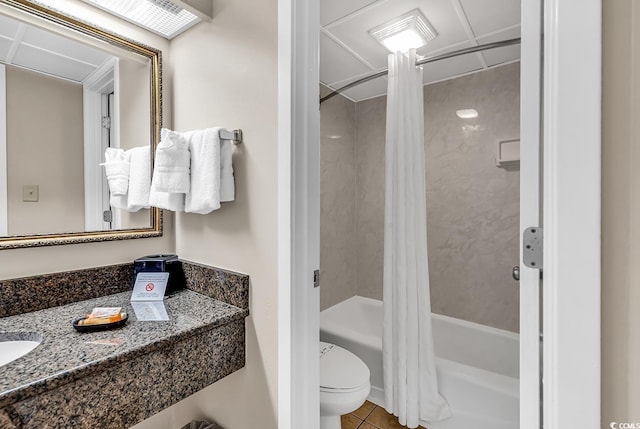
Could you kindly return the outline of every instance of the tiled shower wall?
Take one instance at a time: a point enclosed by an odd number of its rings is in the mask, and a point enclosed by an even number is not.
[[[341,96],[337,96],[322,104],[321,112],[321,220],[320,225],[321,293],[321,310],[356,295],[356,239],[355,216],[356,193],[355,146],[355,103]],[[320,88],[325,94],[324,88]]]
[[[427,184],[427,221],[431,299],[433,312],[516,332],[518,328],[518,284],[511,277],[511,266],[518,264],[519,198],[519,171],[506,171],[495,166],[497,140],[519,138],[519,63],[517,63],[424,87]],[[323,131],[321,166],[321,258],[322,278],[321,301],[324,308],[355,294],[382,299],[384,189],[384,153],[386,96],[352,104],[343,98],[333,106],[323,104],[321,112],[322,131],[341,124],[347,130],[350,116],[333,110],[341,105],[348,112],[353,104],[355,113],[355,156],[339,160],[336,145],[326,145],[328,138]],[[337,204],[345,205],[338,224],[343,228],[353,224],[356,245],[344,245],[354,237],[332,224],[339,217]],[[480,113],[477,119],[459,119],[455,110],[474,108]],[[349,219],[352,205],[346,199],[355,188],[354,220]],[[339,153],[351,153],[351,143],[345,142]],[[355,164],[354,186],[349,166],[352,160]],[[340,257],[346,262],[338,270],[333,269]],[[339,236],[342,247],[333,245]],[[345,280],[355,279],[355,288]],[[355,270],[350,264],[355,258]]]

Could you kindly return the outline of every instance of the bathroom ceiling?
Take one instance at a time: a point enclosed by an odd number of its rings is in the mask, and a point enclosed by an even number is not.
[[[370,29],[416,8],[420,9],[438,33],[438,37],[422,48],[418,49],[418,55],[431,56],[491,42],[520,37],[520,0],[321,0],[320,59],[320,82],[332,88],[337,88],[357,79],[387,67],[387,56],[389,52],[367,33]],[[424,65],[424,84],[433,83],[519,60],[520,56],[520,45],[515,45],[457,57]],[[387,78],[379,78],[345,91],[344,95],[355,102],[386,94]]]
[[[12,65],[43,73],[76,82],[81,82],[112,56],[99,50],[80,43],[24,23],[0,14],[0,63]]]

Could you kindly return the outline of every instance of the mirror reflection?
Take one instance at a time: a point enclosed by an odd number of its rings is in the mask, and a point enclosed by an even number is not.
[[[159,86],[151,58],[64,27],[41,19],[36,19],[5,5],[0,5],[0,237],[6,237],[131,230],[159,229],[159,222],[147,207],[134,211],[115,208],[111,203],[103,164],[106,148],[130,149],[145,146],[151,152],[160,113],[154,110],[154,99],[160,95],[151,93]]]

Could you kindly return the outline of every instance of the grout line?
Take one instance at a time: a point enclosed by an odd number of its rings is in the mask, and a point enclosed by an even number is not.
[[[387,2],[389,0],[376,0],[371,3],[360,8],[332,21],[321,27],[329,29],[341,24],[358,16],[362,14]]]
[[[371,415],[376,408],[377,408],[379,407],[375,404],[373,404],[374,406],[371,410],[367,415],[364,420],[366,421]]]
[[[476,36],[470,24],[469,20],[463,7],[459,0],[452,0],[451,2],[465,31],[470,42],[476,46],[479,44]],[[479,61],[483,69],[487,69],[488,65],[484,56],[481,52],[476,52],[476,57]]]
[[[335,43],[339,45],[342,49],[346,51],[354,57],[363,65],[369,68],[373,72],[377,70],[377,68],[352,49],[338,37],[328,30],[326,30],[321,27],[320,29],[320,33],[326,36]]]

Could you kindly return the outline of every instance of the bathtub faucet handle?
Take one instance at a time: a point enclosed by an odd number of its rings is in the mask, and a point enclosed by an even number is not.
[[[512,276],[514,280],[519,281],[520,279],[520,267],[517,265],[512,267]]]

